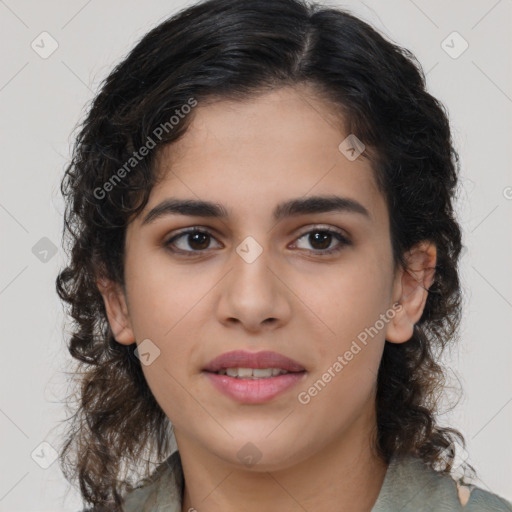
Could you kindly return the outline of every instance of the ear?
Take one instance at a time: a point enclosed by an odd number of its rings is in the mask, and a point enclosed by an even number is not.
[[[135,342],[135,337],[130,322],[125,294],[121,286],[105,278],[96,279],[98,288],[103,298],[109,323],[113,334],[116,341],[124,345],[129,345]]]
[[[402,343],[407,341],[412,337],[414,326],[422,316],[428,295],[428,291],[434,279],[437,254],[435,245],[427,240],[417,244],[404,255],[407,262],[407,270],[400,267],[395,276],[393,287],[393,297],[394,303],[398,302],[401,307],[387,325],[386,334],[386,340],[395,343]]]

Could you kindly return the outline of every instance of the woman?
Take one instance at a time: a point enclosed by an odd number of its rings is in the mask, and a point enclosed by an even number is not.
[[[71,245],[71,261],[56,280],[60,297],[70,304],[75,326],[68,348],[79,363],[79,405],[60,457],[67,476],[77,477],[85,504],[96,510],[153,511],[271,511],[512,510],[504,499],[452,476],[455,440],[465,441],[457,430],[436,425],[436,400],[443,383],[443,368],[436,362],[443,348],[454,340],[461,313],[458,260],[462,245],[452,203],[457,184],[458,161],[444,107],[426,91],[423,73],[409,52],[388,42],[371,27],[347,12],[295,0],[209,0],[185,9],[148,33],[106,79],[83,124],[61,188],[68,204],[65,221]]]

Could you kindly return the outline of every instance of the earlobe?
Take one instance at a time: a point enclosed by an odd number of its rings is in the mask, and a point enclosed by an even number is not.
[[[401,307],[389,323],[386,332],[386,340],[395,343],[402,343],[407,341],[412,337],[415,325],[422,316],[428,295],[428,291],[434,280],[437,255],[436,246],[427,240],[415,245],[411,250],[406,253],[407,269],[400,268],[396,274],[393,289],[393,301],[400,303]]]
[[[125,294],[120,285],[105,278],[99,278],[97,281],[98,288],[103,298],[108,319],[113,335],[117,342],[125,345],[129,345],[135,342],[135,337],[130,322]]]

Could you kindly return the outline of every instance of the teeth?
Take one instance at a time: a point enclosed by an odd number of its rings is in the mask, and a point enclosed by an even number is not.
[[[254,377],[263,378],[267,378],[271,377],[273,372],[271,371],[274,370],[269,368],[267,369],[253,369],[251,373]],[[238,373],[240,374],[238,375],[244,375],[242,374]]]
[[[238,378],[248,378],[253,379],[268,378],[283,374],[290,373],[287,371],[282,369],[274,368],[259,369],[245,368],[227,368],[216,372],[221,375],[227,375],[231,377]]]
[[[232,374],[230,376],[236,377],[237,376],[241,378],[247,378],[253,376],[252,369],[248,368],[239,368],[237,369],[230,369]]]

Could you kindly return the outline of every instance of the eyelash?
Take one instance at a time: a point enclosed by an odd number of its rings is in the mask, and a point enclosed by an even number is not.
[[[313,233],[323,233],[335,236],[333,237],[341,243],[333,249],[315,250],[311,250],[310,252],[316,255],[329,255],[337,253],[344,249],[345,246],[351,245],[351,242],[339,231],[328,228],[317,227],[313,229],[305,232],[296,239],[297,241]],[[195,234],[204,234],[214,238],[214,236],[208,229],[199,229],[197,226],[183,231],[173,236],[163,244],[168,249],[173,253],[185,255],[186,257],[190,257],[206,251],[208,249],[200,250],[195,250],[185,251],[171,248],[172,245],[179,239],[188,235]]]

